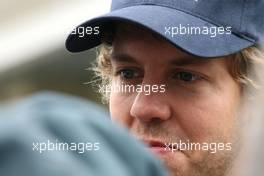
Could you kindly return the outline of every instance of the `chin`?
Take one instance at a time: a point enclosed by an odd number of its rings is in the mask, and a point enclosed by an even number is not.
[[[165,166],[169,170],[170,174],[170,176],[189,176],[189,174],[188,174],[191,169],[191,166],[189,158],[182,152],[180,151],[175,151],[173,152],[174,153],[170,152],[163,154],[158,154],[158,158],[162,161]]]

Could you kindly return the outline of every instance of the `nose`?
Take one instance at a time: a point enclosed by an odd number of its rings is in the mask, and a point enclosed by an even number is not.
[[[168,120],[171,116],[172,114],[171,109],[168,102],[165,99],[164,95],[157,94],[153,94],[147,95],[143,93],[138,93],[134,100],[134,101],[130,110],[130,115],[135,118],[145,123],[149,122],[155,119],[155,120],[159,120],[163,121]]]

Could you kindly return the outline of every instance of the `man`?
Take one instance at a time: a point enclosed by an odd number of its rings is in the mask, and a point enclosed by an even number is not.
[[[95,70],[104,82],[99,88],[106,88],[104,96],[108,100],[112,119],[127,127],[137,138],[147,144],[150,149],[162,160],[174,176],[223,176],[232,175],[230,169],[241,148],[240,139],[240,132],[243,120],[239,114],[245,100],[247,88],[255,86],[254,68],[256,61],[264,58],[259,46],[264,31],[263,12],[264,2],[259,0],[249,1],[238,0],[234,1],[186,0],[163,1],[153,0],[127,0],[123,1],[113,0],[111,12],[105,15],[86,22],[76,28],[68,38],[66,44],[67,49],[72,52],[77,52],[92,48],[102,43]],[[79,33],[85,29],[86,33],[84,37]]]

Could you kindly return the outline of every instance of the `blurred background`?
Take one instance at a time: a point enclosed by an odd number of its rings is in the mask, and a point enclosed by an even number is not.
[[[100,97],[91,86],[83,83],[91,81],[93,76],[90,71],[85,70],[90,67],[95,58],[95,50],[91,50],[76,54],[72,54],[65,50],[64,43],[67,36],[75,26],[91,18],[105,13],[110,10],[110,0],[76,0],[72,1],[54,0],[23,0],[19,1],[15,0],[0,0],[0,93],[0,102],[7,102],[16,100],[40,90],[51,90],[63,92],[83,97],[91,100],[100,103]]]

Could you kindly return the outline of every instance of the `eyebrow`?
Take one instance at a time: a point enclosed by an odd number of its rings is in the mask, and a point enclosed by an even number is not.
[[[172,65],[177,66],[181,66],[196,65],[201,65],[209,62],[208,58],[207,60],[203,58],[199,57],[190,57],[186,56],[188,57],[183,57],[175,59],[174,59],[169,63]]]
[[[121,53],[116,54],[118,53],[112,53],[111,55],[111,59],[115,61],[122,62],[134,63],[138,63],[138,61],[133,57],[127,54]]]
[[[195,65],[199,65],[204,64],[210,61],[205,59],[204,59],[200,57],[184,56],[185,57],[180,57],[176,59],[171,59],[171,61],[169,61],[169,65],[177,66],[182,67],[182,66]],[[123,53],[112,53],[111,58],[112,59],[118,62],[136,63],[139,63],[135,58],[127,54]]]

